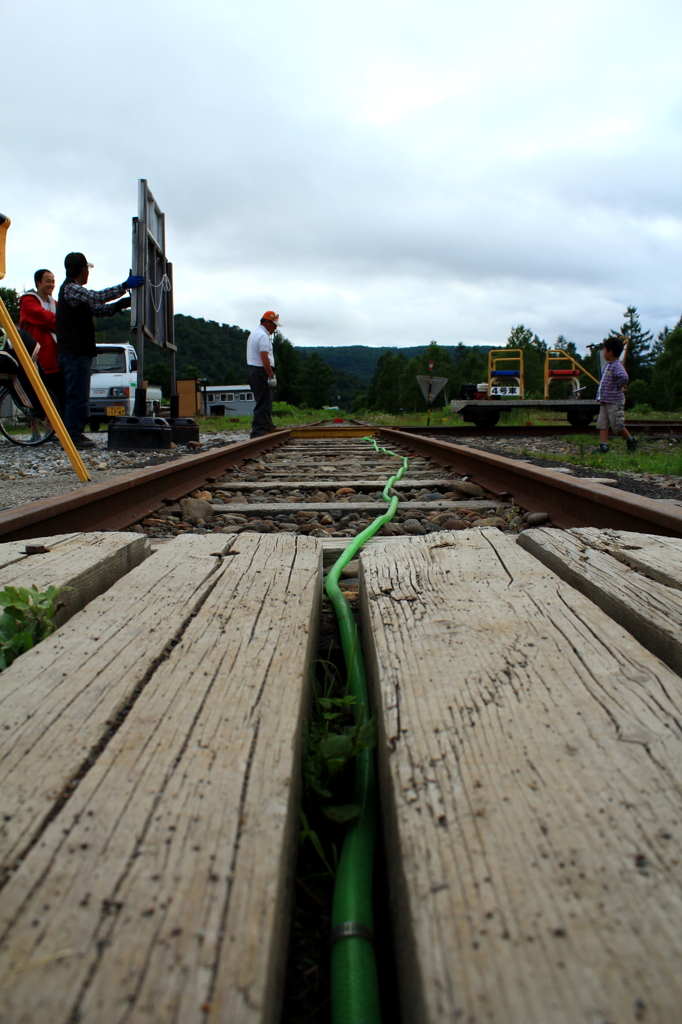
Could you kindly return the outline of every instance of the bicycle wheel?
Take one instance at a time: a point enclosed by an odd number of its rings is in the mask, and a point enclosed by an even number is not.
[[[27,409],[17,398],[11,388],[5,387],[0,392],[0,432],[9,441],[14,444],[24,446],[35,446],[43,444],[48,441],[54,436],[55,432],[50,424],[45,418],[42,409]],[[60,407],[54,395],[47,391],[56,409],[60,413]]]

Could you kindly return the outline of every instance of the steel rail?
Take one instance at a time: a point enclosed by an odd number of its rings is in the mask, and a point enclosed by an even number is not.
[[[500,439],[519,437],[564,436],[588,435],[597,438],[600,433],[594,425],[578,428],[565,424],[550,424],[510,425],[499,424],[493,427],[486,427],[473,424],[463,425],[417,425],[387,424],[385,428],[423,435],[463,437],[492,437]],[[323,421],[291,427],[296,436],[314,438],[336,436],[358,437],[357,431],[363,431],[367,434],[377,434],[381,427],[375,424],[352,420],[337,424],[332,421]],[[682,420],[627,420],[627,426],[638,433],[676,436],[682,434]]]
[[[647,498],[614,488],[538,467],[503,456],[398,430],[383,427],[379,436],[393,444],[401,444],[452,469],[458,474],[469,476],[473,481],[494,494],[512,495],[518,505],[528,510],[548,512],[554,525],[563,527],[588,526],[682,537],[682,510],[660,500]]]
[[[290,436],[290,430],[285,429],[264,436],[180,459],[172,463],[138,471],[98,484],[87,485],[77,490],[31,503],[0,513],[0,538],[4,542],[65,533],[99,530],[118,530],[131,525],[153,512],[166,499],[178,499],[243,460],[275,447]]]
[[[578,428],[563,424],[545,424],[525,426],[516,425],[512,426],[498,425],[494,427],[480,427],[472,424],[467,426],[407,426],[397,425],[387,428],[422,435],[462,437],[492,437],[500,439],[519,437],[566,436],[584,435],[598,437],[599,431],[593,426]],[[627,420],[627,426],[638,433],[668,435],[676,436],[682,434],[682,421],[643,421]]]
[[[682,537],[682,511],[666,503],[517,461],[507,457],[398,429],[381,427],[373,430],[391,443],[405,446],[471,478],[493,494],[511,494],[520,506],[530,510],[549,512],[553,523],[559,526],[594,526]],[[237,463],[275,447],[294,435],[301,436],[298,430],[284,429],[271,434],[180,459],[172,463],[139,471],[0,513],[0,537],[3,541],[20,540],[63,533],[122,529],[132,525],[156,510],[164,500],[174,501],[217,477]],[[343,442],[344,436],[330,428],[326,436]]]

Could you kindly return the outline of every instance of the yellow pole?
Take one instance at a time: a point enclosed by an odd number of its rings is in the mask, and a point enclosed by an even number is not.
[[[0,300],[0,323],[10,338],[14,351],[22,366],[35,392],[42,407],[62,444],[77,475],[82,482],[92,480],[76,448],[52,402],[33,362],[1,298]],[[5,236],[11,220],[0,213],[0,279],[5,277]]]

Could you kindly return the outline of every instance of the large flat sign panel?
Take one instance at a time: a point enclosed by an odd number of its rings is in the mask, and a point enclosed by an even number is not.
[[[165,217],[158,205],[145,179],[139,179],[138,216],[133,219],[133,272],[145,278],[143,286],[131,292],[131,329],[141,333],[144,339],[163,348],[174,348],[172,284],[172,267],[166,257]]]

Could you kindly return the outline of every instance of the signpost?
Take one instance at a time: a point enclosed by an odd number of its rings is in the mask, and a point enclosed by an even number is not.
[[[417,380],[420,388],[427,402],[427,426],[430,425],[430,417],[432,400],[437,396],[447,383],[448,378],[438,377],[433,377],[433,371],[434,365],[433,361],[429,361],[429,376],[417,375]]]
[[[176,379],[172,264],[166,259],[165,217],[149,188],[146,179],[140,179],[138,190],[138,216],[133,219],[132,272],[145,278],[142,287],[133,290],[131,296],[131,330],[135,331],[138,362],[135,414],[141,417],[146,416],[146,382],[144,378],[144,342],[148,341],[170,352],[171,416],[177,416],[178,401]]]

